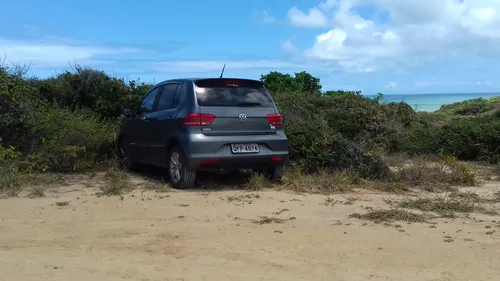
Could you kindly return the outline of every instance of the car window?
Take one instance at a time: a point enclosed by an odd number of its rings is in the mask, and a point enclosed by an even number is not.
[[[174,108],[178,107],[180,103],[181,98],[182,96],[183,86],[182,84],[178,84],[174,98],[173,104],[174,102]]]
[[[176,91],[178,84],[166,84],[163,89],[159,99],[158,102],[157,110],[160,111],[165,110],[172,109],[177,107],[177,104],[175,103]]]
[[[156,98],[161,87],[157,87],[151,91],[143,98],[140,108],[140,113],[149,113],[153,111],[153,108]]]
[[[217,80],[208,79],[196,82],[196,91],[197,101],[199,106],[219,106],[230,107],[247,106],[272,107],[273,103],[265,88],[260,83],[236,80]]]

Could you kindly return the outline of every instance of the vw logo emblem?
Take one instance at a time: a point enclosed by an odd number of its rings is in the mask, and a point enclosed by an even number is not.
[[[241,122],[245,122],[247,117],[246,114],[242,113],[240,114],[239,115],[239,119]]]

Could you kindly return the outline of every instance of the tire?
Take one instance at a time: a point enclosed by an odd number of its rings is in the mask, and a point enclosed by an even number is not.
[[[267,172],[267,177],[269,180],[276,181],[281,181],[284,175],[285,171],[285,165],[283,164],[276,167],[270,168]]]
[[[178,145],[170,150],[168,157],[168,176],[173,187],[179,189],[188,189],[192,187],[195,181],[196,175],[196,170],[191,170],[187,167],[187,163],[186,158],[182,150]]]
[[[118,145],[118,156],[126,171],[133,171],[137,169],[137,164],[133,161],[129,155],[128,150],[128,149],[124,140],[121,140]]]
[[[263,169],[254,169],[254,172],[260,173],[264,175],[268,180],[275,181],[281,181],[284,175],[285,171],[285,164],[283,164],[275,167]]]

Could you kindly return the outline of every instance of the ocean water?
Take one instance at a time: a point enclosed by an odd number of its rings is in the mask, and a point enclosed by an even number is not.
[[[500,93],[461,93],[457,94],[451,93],[444,93],[442,94],[388,94],[384,95],[383,102],[389,103],[390,102],[405,102],[411,106],[414,110],[419,111],[427,111],[431,112],[439,109],[442,105],[449,104],[466,100],[479,98],[483,98],[488,99],[488,98],[500,96]],[[377,96],[376,95],[365,95],[372,98]]]

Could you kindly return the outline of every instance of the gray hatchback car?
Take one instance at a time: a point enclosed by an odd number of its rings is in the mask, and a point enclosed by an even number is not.
[[[208,171],[227,169],[233,170],[244,169],[251,169],[265,174],[269,179],[278,180],[282,178],[288,158],[288,141],[283,129],[283,120],[268,92],[261,81],[245,79],[216,78],[206,79],[183,79],[167,80],[156,85],[145,95],[137,108],[123,110],[127,120],[122,124],[117,140],[118,150],[127,169],[133,169],[136,164],[145,164],[159,166],[167,169],[171,184],[177,188],[189,188],[194,184],[196,172],[202,170]]]

